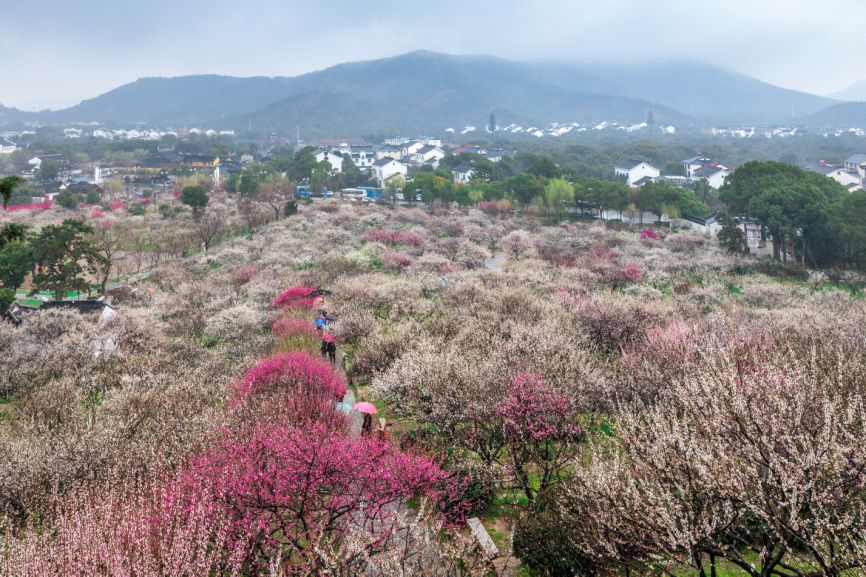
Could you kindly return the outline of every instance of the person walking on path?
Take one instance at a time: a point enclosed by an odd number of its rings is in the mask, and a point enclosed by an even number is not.
[[[327,343],[327,353],[330,361],[332,365],[336,366],[336,344],[332,337]]]
[[[372,433],[372,416],[365,413],[363,417],[362,432],[362,436],[370,436]]]

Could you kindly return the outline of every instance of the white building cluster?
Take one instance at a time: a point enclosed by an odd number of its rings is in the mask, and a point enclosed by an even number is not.
[[[834,166],[821,161],[815,166],[807,167],[811,171],[822,174],[834,180],[851,192],[859,190],[866,190],[866,154],[855,154],[846,159],[842,166]]]
[[[328,162],[332,170],[338,173],[342,172],[344,160],[350,160],[359,169],[370,174],[381,184],[390,177],[399,174],[405,177],[408,173],[409,166],[438,168],[440,162],[446,155],[441,139],[426,137],[415,139],[400,137],[388,138],[382,145],[356,144],[344,142],[322,146],[314,150],[313,154],[318,162]]]
[[[682,161],[683,175],[662,176],[660,170],[654,166],[644,161],[635,160],[626,162],[614,167],[614,172],[616,176],[622,179],[632,188],[638,188],[649,182],[661,179],[670,184],[677,186],[686,186],[702,180],[706,181],[708,185],[714,189],[720,189],[733,169],[717,161],[702,155],[698,155]]]

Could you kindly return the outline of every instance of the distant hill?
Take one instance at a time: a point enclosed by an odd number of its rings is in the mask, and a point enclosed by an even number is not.
[[[416,52],[397,57],[341,65],[293,79],[294,84],[301,92],[257,112],[238,119],[237,125],[271,126],[292,130],[296,125],[326,135],[378,131],[441,131],[448,127],[460,129],[467,125],[485,126],[492,111],[500,125],[516,123],[526,126],[545,126],[551,122],[597,123],[604,120],[625,123],[644,122],[650,110],[658,121],[678,124],[693,123],[692,119],[668,107],[641,99],[609,94],[613,87],[608,83],[570,68],[514,62],[490,57],[449,56],[426,52]],[[569,77],[568,86],[559,81],[564,75]]]
[[[824,128],[844,129],[849,128],[857,128],[866,129],[866,102],[847,102],[838,104],[818,112],[806,118],[805,122],[812,126]]]
[[[594,66],[583,68],[586,72],[611,82],[618,82],[623,88],[622,95],[635,96],[660,103],[693,117],[705,121],[723,123],[760,123],[790,120],[793,111],[796,117],[807,116],[836,103],[833,99],[779,87],[742,74],[734,73],[708,65],[691,62],[666,62],[653,64]]]
[[[0,124],[33,119],[48,123],[96,122],[127,125],[138,122],[167,126],[205,125],[216,128],[241,128],[294,130],[299,125],[307,136],[348,135],[375,132],[443,131],[446,127],[485,126],[490,112],[495,113],[499,124],[545,125],[551,122],[601,122],[640,123],[652,112],[657,122],[681,127],[722,123],[770,122],[789,117],[792,104],[797,115],[809,115],[836,103],[830,99],[780,88],[748,77],[700,64],[671,62],[659,64],[610,65],[577,65],[512,61],[485,56],[456,56],[420,51],[390,58],[342,64],[296,77],[263,77],[241,78],[212,75],[141,79],[66,109],[32,114],[0,107]]]
[[[126,124],[140,122],[168,125],[174,124],[187,125],[211,122],[260,109],[275,101],[292,93],[288,86],[290,79],[259,77],[241,78],[213,75],[200,75],[171,78],[143,78],[71,107],[45,115],[46,120],[56,122],[96,122]]]
[[[15,108],[6,107],[0,104],[0,125],[16,123],[27,121],[32,119],[37,115],[19,110]]]
[[[830,95],[830,97],[841,101],[846,101],[861,102],[866,101],[866,79],[863,79],[840,91]]]

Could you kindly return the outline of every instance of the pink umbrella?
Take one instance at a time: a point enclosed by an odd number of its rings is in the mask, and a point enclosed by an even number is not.
[[[354,409],[359,412],[372,415],[378,412],[376,407],[372,404],[368,402],[358,402],[354,404]]]

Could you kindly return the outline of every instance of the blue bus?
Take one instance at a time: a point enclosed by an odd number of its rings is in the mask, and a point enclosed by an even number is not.
[[[358,190],[363,191],[369,199],[374,200],[379,200],[383,199],[383,189],[374,187],[363,187],[358,187]]]

